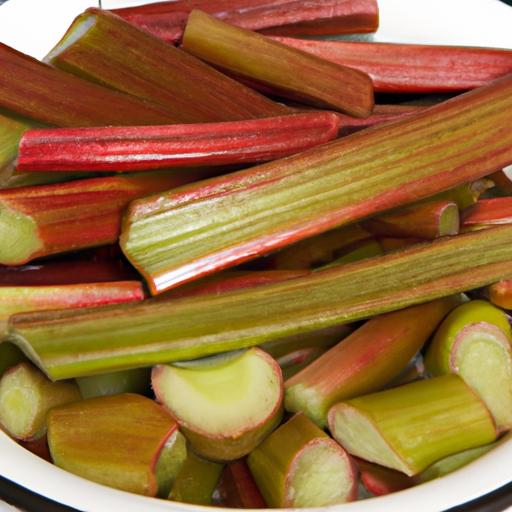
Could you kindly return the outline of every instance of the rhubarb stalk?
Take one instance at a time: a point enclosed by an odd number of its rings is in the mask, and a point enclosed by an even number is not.
[[[267,161],[294,154],[334,139],[338,135],[339,121],[335,113],[311,112],[270,118],[231,122],[187,125],[173,125],[159,126],[50,129],[28,130],[21,139],[17,167],[19,171],[100,171],[104,172],[137,171],[178,167],[242,164]]]
[[[73,181],[73,182],[0,191],[0,239],[8,242],[0,245],[0,264],[9,265],[20,265],[40,257],[80,249],[114,243],[119,236],[122,212],[131,200],[159,191],[193,181],[196,173],[192,172],[188,174],[157,173],[125,176],[116,176]]]
[[[276,430],[248,456],[248,465],[261,493],[269,507],[322,507],[354,500],[357,490],[355,469],[353,463],[344,450],[305,416],[298,414]]]
[[[449,455],[492,442],[496,439],[496,431],[492,418],[484,404],[457,375],[449,375],[431,379],[424,380],[382,392],[364,396],[334,405],[329,412],[329,428],[335,439],[339,441],[349,453],[361,458],[402,472],[409,476],[416,475],[433,463]]]
[[[434,194],[481,177],[512,161],[512,75],[490,85],[459,96],[395,123],[362,131],[295,156],[185,187],[179,190],[133,202],[128,212],[121,239],[123,251],[146,279],[153,293],[158,293],[187,281],[236,264],[325,231]]]
[[[503,280],[496,283],[491,284],[486,288],[486,292],[488,296],[490,301],[497,306],[504,309],[512,310],[512,280]]]
[[[463,212],[462,227],[464,231],[483,229],[492,225],[503,224],[508,224],[512,223],[512,197],[498,197],[500,198],[481,199],[475,204]]]
[[[365,74],[347,67],[336,65],[273,41],[259,34],[227,24],[200,11],[194,9],[189,16],[183,39],[183,46],[185,50],[219,68],[258,83],[282,96],[317,106],[333,108],[357,117],[366,117],[370,115],[374,104],[372,80]],[[312,75],[316,80],[309,80]]]
[[[235,291],[217,296],[212,295],[165,301],[150,301],[139,305],[114,307],[101,311],[60,311],[17,315],[10,320],[10,335],[53,380],[168,362],[187,360],[258,344],[295,334],[308,332],[377,315],[479,287],[512,276],[510,261],[512,257],[512,226],[505,225],[419,245],[394,253],[318,272],[278,283]],[[75,358],[78,350],[81,359]]]
[[[234,25],[251,30],[257,30],[267,33],[287,35],[333,35],[349,33],[359,33],[374,32],[378,26],[378,8],[376,0],[316,0],[307,2],[292,0],[216,0],[177,0],[112,10],[131,23],[169,42],[175,43],[181,39],[188,16],[192,9],[197,8]]]
[[[81,394],[84,399],[106,396],[118,395],[125,393],[134,393],[142,395],[150,395],[150,368],[138,368],[129,370],[104,374],[93,375],[88,377],[77,378],[76,381]]]
[[[231,79],[190,55],[140,30],[110,12],[92,8],[77,17],[63,38],[47,56],[46,61],[61,69],[161,105],[172,114],[173,121],[187,123],[238,120],[256,117],[266,117],[286,114],[289,110]]]
[[[16,157],[18,149],[18,145],[22,135],[30,126],[28,123],[0,114],[0,185],[3,185],[9,178],[14,168],[14,161]]]
[[[305,40],[294,38],[275,37],[274,40],[335,63],[361,70],[371,76],[376,91],[390,93],[432,93],[469,90],[478,87],[512,72],[512,51],[504,49],[448,46],[354,42]]]
[[[6,342],[0,342],[0,378],[5,371],[11,367],[23,362],[25,358],[23,354],[19,349],[19,348],[10,343]]]
[[[448,297],[439,300],[373,318],[285,383],[285,406],[288,411],[295,412],[301,411],[322,427],[326,426],[328,410],[334,403],[379,390],[399,375],[433,332],[444,316],[460,302],[459,297]]]

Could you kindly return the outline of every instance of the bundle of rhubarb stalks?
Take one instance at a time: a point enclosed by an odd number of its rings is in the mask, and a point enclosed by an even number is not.
[[[324,506],[398,491],[452,472],[502,443],[512,426],[512,335],[507,310],[512,308],[512,183],[503,169],[512,164],[512,54],[511,50],[349,42],[298,37],[376,31],[379,14],[374,0],[302,1],[280,0],[178,0],[109,12],[91,8],[78,17],[42,63],[0,44],[0,424],[6,433],[28,449],[73,473],[117,489],[182,502],[246,508]]]

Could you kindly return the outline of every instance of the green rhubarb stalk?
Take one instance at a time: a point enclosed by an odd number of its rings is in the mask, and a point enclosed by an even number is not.
[[[257,348],[253,348],[241,354],[237,353],[197,362],[185,367],[162,365],[155,367],[152,374],[152,387],[158,401],[167,408],[180,424],[181,430],[196,453],[210,460],[219,461],[235,460],[248,454],[280,423],[283,411],[282,406],[283,396],[281,371],[276,361],[263,351]]]
[[[512,226],[505,225],[419,245],[394,253],[318,272],[278,283],[235,291],[217,296],[194,297],[165,301],[151,301],[132,306],[117,306],[106,310],[41,312],[14,316],[10,321],[10,338],[53,379],[69,378],[175,361],[188,360],[259,344],[279,338],[351,322],[479,287],[512,276]]]
[[[192,56],[135,27],[112,13],[92,8],[77,17],[63,38],[47,56],[46,61],[61,69],[164,106],[171,114],[175,122],[226,121],[280,115],[290,112],[287,107],[280,105],[226,76]]]
[[[264,36],[226,23],[198,10],[193,10],[189,15],[183,38],[183,47],[186,51],[215,66],[256,83],[261,83],[264,87],[282,96],[322,107],[333,108],[357,117],[367,117],[371,114],[374,104],[373,85],[369,76],[362,72],[341,65],[337,65],[274,41]]]
[[[77,180],[71,182],[20,188],[0,191],[0,239],[7,241],[0,245],[0,264],[9,265],[19,265],[40,257],[91,247],[115,243],[119,235],[122,213],[126,207],[133,199],[187,183],[202,175],[194,171],[188,173],[180,174],[157,172]]]
[[[462,305],[453,311],[443,322],[436,333],[425,357],[426,370],[435,376],[447,373],[456,373],[481,397],[493,415],[499,432],[512,429],[512,332],[507,315],[501,310],[486,301],[476,300]]]
[[[444,236],[451,235],[456,235],[459,231],[459,211],[456,203],[447,201],[433,201],[409,206],[368,220],[363,223],[363,227],[375,236],[394,237],[412,237],[426,239],[433,239]]]
[[[219,480],[223,469],[223,465],[203,459],[189,451],[187,457],[180,470],[172,486],[169,496],[170,500],[199,505],[212,505],[212,496]]]
[[[144,395],[149,394],[150,388],[150,369],[144,368],[138,368],[129,370],[78,378],[76,380],[82,396],[84,399],[128,393],[134,393]]]
[[[126,491],[155,497],[160,489],[170,488],[171,483],[186,455],[183,442],[178,435],[176,422],[163,408],[148,398],[133,394],[124,394],[108,397],[94,398],[53,409],[48,416],[48,442],[54,464],[61,468],[95,482]],[[158,468],[159,457],[165,453],[166,459],[174,460],[174,464],[167,460]],[[167,481],[164,477],[165,470],[169,471]],[[172,453],[166,453],[170,449]]]
[[[29,364],[22,362],[6,371],[0,379],[0,422],[10,435],[17,439],[27,441],[38,439],[46,434],[47,424],[46,418],[48,413],[52,408],[82,400],[77,385],[72,382],[68,383],[62,382],[55,383],[50,381],[41,371]]]
[[[373,318],[285,383],[285,408],[291,412],[303,412],[320,426],[326,426],[328,409],[337,402],[379,390],[399,375],[430,336],[446,314],[460,302],[459,297],[449,297],[439,300]]]
[[[355,499],[357,488],[355,467],[345,451],[305,416],[299,413],[276,430],[259,446],[250,454],[247,461],[252,474],[265,501],[269,507],[321,507],[346,502]]]
[[[512,161],[512,75],[486,86],[452,99],[391,124],[366,130],[288,158],[191,185],[165,194],[134,201],[127,214],[121,238],[122,250],[146,279],[153,293],[158,293],[192,279],[236,264],[325,231],[442,191],[484,176],[493,170]]]
[[[438,201],[447,201],[456,203],[460,211],[473,205],[479,200],[480,196],[490,189],[494,188],[494,181],[484,178],[471,182],[465,183],[456,187],[446,190],[435,195],[428,199],[424,200],[430,202],[435,200]]]
[[[0,286],[0,342],[7,334],[7,322],[10,316],[22,312],[61,309],[69,308],[73,309],[86,307],[88,308],[132,301],[143,301],[144,293],[141,283],[134,281],[120,281],[118,282],[92,283],[68,285],[36,286]]]
[[[334,405],[329,412],[329,428],[334,437],[350,453],[361,458],[402,472],[409,476],[416,475],[435,462],[449,455],[492,442],[496,439],[496,430],[491,416],[484,404],[457,375],[446,375],[409,384],[378,393],[367,395]]]
[[[29,129],[31,124],[0,114],[0,188],[10,177],[14,169],[14,161],[17,154],[19,141],[25,130]]]
[[[19,348],[12,344],[7,342],[0,342],[0,378],[4,373],[5,371],[11,367],[23,362],[25,358],[23,354]]]
[[[23,54],[5,45],[0,44],[0,60],[2,64],[2,75],[0,79],[0,107],[19,115],[42,123],[59,126],[85,126],[145,124],[166,124],[174,122],[173,116],[166,108],[82,79],[60,70],[51,67],[33,58]]]
[[[325,269],[358,261],[384,254],[383,249],[378,240],[370,239],[362,241],[356,244],[347,252],[321,268]]]

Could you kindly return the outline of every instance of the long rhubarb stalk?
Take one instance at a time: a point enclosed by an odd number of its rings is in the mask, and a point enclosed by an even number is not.
[[[463,212],[462,223],[462,229],[466,231],[472,230],[483,229],[492,225],[504,224],[508,224],[512,223],[512,197],[498,197],[500,198],[481,199],[474,205]]]
[[[70,308],[92,307],[144,300],[144,293],[141,283],[134,281],[126,281],[122,282],[112,282],[49,286],[0,286],[0,341],[4,338],[7,332],[7,320],[11,315],[22,312]]]
[[[350,454],[402,472],[409,476],[417,474],[433,463],[449,455],[492,442],[496,439],[496,430],[491,416],[483,403],[458,376],[449,375],[431,379],[424,380],[382,392],[364,396],[334,405],[329,412],[329,428],[335,439],[339,441]]]
[[[267,33],[287,35],[329,35],[374,32],[378,26],[378,8],[376,0],[315,0],[311,1],[283,0],[180,0],[171,2],[167,1],[146,5],[112,10],[131,23],[169,42],[176,42],[181,38],[188,16],[192,9],[197,8],[234,25],[251,30],[257,30]]]
[[[281,115],[289,112],[287,108],[268,99],[256,92],[231,79],[190,55],[161,41],[108,12],[97,9],[89,9],[77,18],[62,39],[46,58],[52,65],[133,95],[162,105],[171,112],[175,122],[222,121]]]
[[[489,284],[505,277],[512,277],[510,262],[512,255],[512,226],[501,226],[418,245],[396,253],[322,271],[280,283],[241,290],[218,296],[195,297],[158,302],[152,301],[130,307],[117,307],[102,311],[63,311],[19,315],[11,319],[10,332],[13,340],[54,380],[165,362],[192,359],[262,343],[282,337],[358,320]]]
[[[146,279],[154,294],[200,276],[239,263],[333,228],[434,194],[481,177],[512,161],[512,75],[490,85],[457,97],[389,125],[362,131],[295,156],[135,202],[130,206],[121,238],[123,251]]]
[[[455,235],[459,232],[459,211],[456,203],[448,201],[433,201],[409,206],[368,220],[362,224],[364,228],[376,236],[393,237],[412,237],[426,239],[433,239],[444,236]]]
[[[0,43],[0,60],[2,64],[2,73],[0,77],[0,107],[34,120],[49,124],[60,126],[131,125],[129,124],[166,124],[176,121],[171,113],[165,108],[84,80],[65,72],[51,67]]]
[[[270,40],[259,34],[229,25],[198,10],[193,10],[189,17],[183,39],[183,46],[185,50],[214,65],[251,81],[260,82],[282,96],[317,106],[328,107],[359,117],[367,117],[373,109],[373,86],[370,78],[365,74],[347,67],[339,66]],[[316,80],[309,80],[312,75]]]
[[[379,92],[426,93],[457,91],[472,89],[512,72],[512,51],[504,49],[448,46],[328,41],[303,40],[295,38],[275,37],[275,40],[332,62],[358,69],[370,75],[373,81],[375,90]]]
[[[158,173],[77,180],[72,182],[0,191],[0,239],[7,241],[0,245],[0,264],[9,265],[20,265],[39,257],[90,247],[114,243],[119,236],[122,213],[131,200],[195,180],[196,172],[185,174]]]
[[[430,336],[445,315],[460,302],[456,296],[447,298],[380,316],[372,319],[285,383],[285,408],[291,412],[303,412],[320,426],[324,427],[327,422],[327,414],[330,407],[337,402],[380,390],[385,385],[398,376]]]
[[[16,170],[23,171],[135,171],[190,166],[214,166],[232,164],[242,164],[268,161],[303,151],[336,138],[340,123],[335,113],[312,112],[271,118],[231,122],[185,125],[174,125],[146,127],[119,127],[29,130],[21,139]]]

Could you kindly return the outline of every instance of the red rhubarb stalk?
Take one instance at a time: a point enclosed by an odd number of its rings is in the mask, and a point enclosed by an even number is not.
[[[240,263],[311,236],[429,196],[481,177],[512,162],[512,76],[452,99],[391,124],[363,131],[297,155],[218,178],[194,184],[169,193],[135,201],[131,204],[123,229],[121,243],[124,253],[144,276],[155,294],[206,274]],[[158,256],[152,251],[158,246]]]
[[[169,42],[176,42],[180,40],[189,14],[192,9],[197,8],[239,27],[269,33],[285,35],[331,35],[347,33],[361,33],[374,32],[378,27],[378,7],[376,0],[316,0],[310,1],[274,0],[178,0],[118,9],[113,11],[131,23]]]
[[[377,92],[424,93],[456,91],[472,89],[512,72],[512,51],[504,49],[448,46],[332,41],[303,40],[295,38],[275,37],[274,40],[338,64],[358,69],[370,75]]]
[[[114,243],[119,235],[122,212],[129,202],[136,198],[167,189],[192,181],[195,176],[193,172],[187,175],[178,175],[158,173],[138,175],[105,177],[51,185],[19,188],[0,192],[0,239],[9,242],[0,244],[0,264],[9,265],[20,265],[39,257],[90,247]]]
[[[512,223],[512,197],[502,197],[498,198],[482,199],[463,212],[462,230],[466,231],[482,229],[492,225],[504,224],[508,224]]]
[[[488,296],[490,301],[497,306],[508,310],[512,310],[512,280],[508,279],[507,280],[503,280],[488,286],[486,290]]]
[[[266,89],[270,88],[275,94],[315,106],[331,108],[358,117],[366,117],[371,114],[374,103],[372,80],[365,73],[348,67],[335,64],[271,40],[262,35],[227,24],[199,10],[193,10],[189,17],[183,39],[183,48],[188,52],[205,61],[230,73],[263,85]],[[309,79],[314,76],[314,80]]]
[[[49,129],[30,130],[24,134],[20,143],[17,167],[18,171],[136,171],[188,166],[209,166],[260,162],[272,160],[300,152],[333,139],[337,136],[340,122],[334,113],[322,112],[311,112],[279,117],[220,123],[158,126]]]

